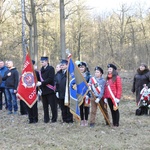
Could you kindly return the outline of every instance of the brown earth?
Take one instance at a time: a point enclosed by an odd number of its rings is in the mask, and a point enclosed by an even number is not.
[[[142,115],[144,116],[135,116],[135,109],[137,109],[134,99],[134,97],[130,91],[131,87],[131,82],[125,83],[124,81],[123,86],[123,96],[120,103],[120,127],[112,127],[106,126],[102,115],[99,109],[97,112],[97,116],[96,125],[94,128],[86,127],[81,127],[78,122],[74,122],[73,125],[69,124],[61,124],[61,117],[59,109],[58,122],[56,123],[51,123],[45,124],[43,121],[43,116],[42,103],[40,102],[38,103],[39,111],[39,122],[36,124],[28,124],[28,117],[19,115],[7,115],[6,110],[0,110],[0,150],[25,150],[23,149],[30,150],[150,150],[150,116]],[[110,109],[108,113],[110,114]]]

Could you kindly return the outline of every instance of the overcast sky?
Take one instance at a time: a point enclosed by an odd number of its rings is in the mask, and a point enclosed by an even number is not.
[[[121,4],[127,4],[127,6],[134,6],[135,3],[140,4],[138,3],[142,4],[145,8],[149,8],[148,7],[150,8],[150,0],[87,0],[87,5],[91,7],[94,7],[96,11],[102,12],[105,11],[111,11],[109,10],[120,8],[119,6],[121,6]]]

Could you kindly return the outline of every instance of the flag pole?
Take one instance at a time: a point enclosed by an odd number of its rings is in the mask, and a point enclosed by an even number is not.
[[[99,108],[101,111],[104,117],[109,125],[109,127],[110,125],[111,127],[110,122],[103,110],[99,102],[98,104]],[[91,91],[92,95],[95,101],[96,98],[92,90]]]
[[[110,122],[103,110],[99,102],[98,104],[99,108],[101,111],[104,117],[109,125],[109,127],[110,125],[111,127]],[[89,84],[88,86],[87,82],[79,70],[79,69],[75,63],[75,66],[81,76],[82,79],[89,88]],[[71,53],[70,55],[69,50],[67,50],[67,54],[70,56],[68,57],[70,60],[71,56]],[[95,100],[96,98],[93,92],[92,91],[93,90],[88,90],[91,91],[93,97],[94,97]],[[80,106],[83,102],[83,100],[82,100],[79,105]],[[86,92],[85,96],[87,94]]]
[[[27,51],[30,58],[30,61],[32,68],[35,79],[35,83],[37,83],[38,79],[37,81],[37,78],[33,65],[30,54],[29,48],[26,46]],[[38,85],[38,90],[40,90],[40,87]],[[42,100],[42,95],[40,95],[40,96]],[[38,94],[37,93],[37,95],[38,95]]]

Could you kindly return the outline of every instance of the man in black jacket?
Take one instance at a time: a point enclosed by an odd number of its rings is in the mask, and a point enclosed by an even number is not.
[[[8,65],[8,69],[5,73],[3,78],[2,78],[5,82],[5,89],[8,105],[8,114],[12,114],[12,110],[14,109],[14,114],[17,114],[18,108],[17,100],[16,96],[17,88],[19,80],[19,74],[17,70],[13,65],[13,62],[12,61],[8,61],[7,67]]]
[[[61,63],[61,70],[57,72],[56,76],[55,74],[56,90],[56,94],[58,98],[59,103],[62,113],[62,118],[63,122],[69,123],[73,123],[73,116],[70,112],[70,108],[67,106],[65,106],[64,101],[65,97],[66,81],[67,76],[66,75],[67,68],[68,62],[67,60],[62,60]]]
[[[51,108],[52,113],[52,117],[51,122],[56,122],[57,120],[57,103],[56,99],[55,92],[54,82],[55,72],[53,67],[49,65],[48,61],[48,57],[41,57],[41,61],[42,67],[39,73],[39,78],[38,76],[39,80],[38,78],[39,81],[37,82],[37,86],[41,86],[40,87],[42,91],[42,98],[44,113],[44,122],[47,123],[48,123],[50,119],[49,112],[49,103]]]

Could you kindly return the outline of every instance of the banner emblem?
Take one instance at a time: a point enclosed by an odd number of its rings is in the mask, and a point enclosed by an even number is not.
[[[77,86],[75,82],[75,78],[73,78],[70,82],[70,96],[73,100],[77,101]]]
[[[34,76],[32,72],[24,72],[24,74],[22,76],[22,83],[25,88],[28,87],[26,88],[31,88],[35,86]]]

